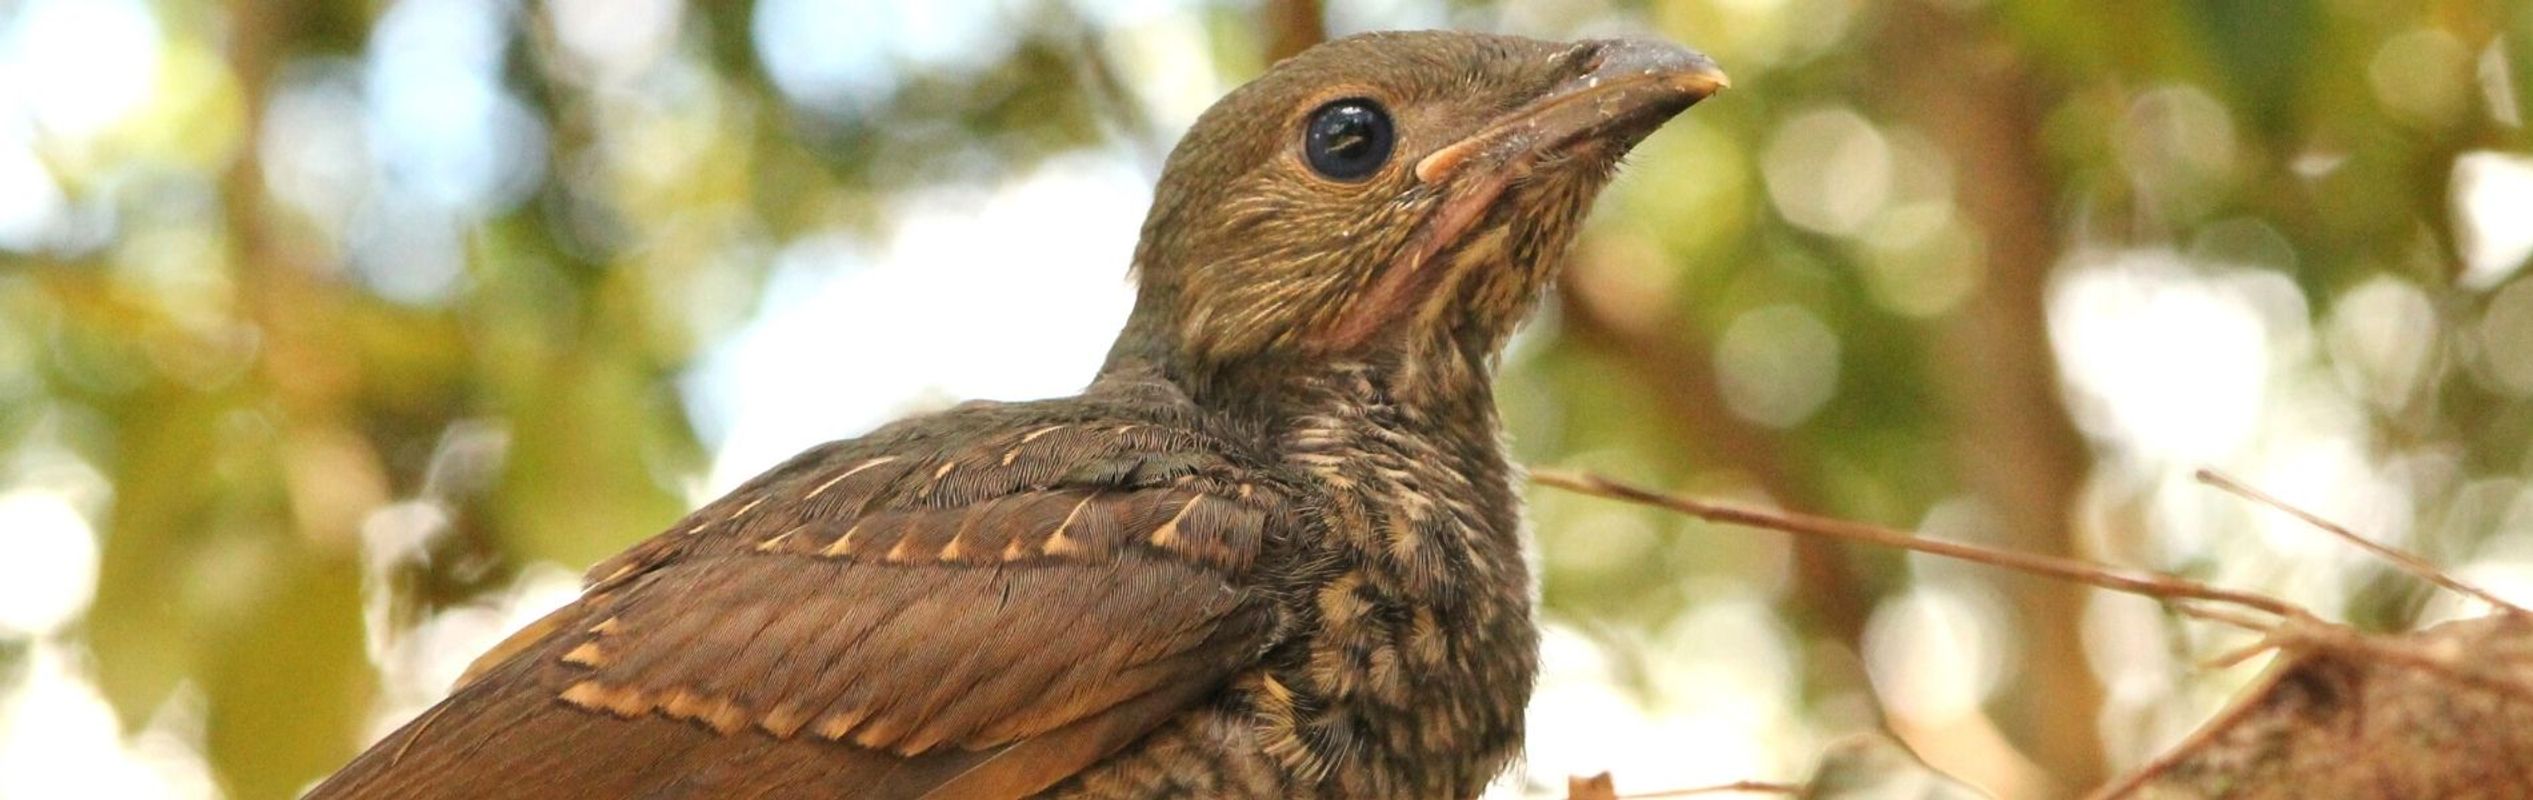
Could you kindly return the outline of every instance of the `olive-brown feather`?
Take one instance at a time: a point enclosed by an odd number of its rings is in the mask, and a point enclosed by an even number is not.
[[[1722,81],[1710,62],[1677,47],[1621,42],[1554,43],[1471,33],[1349,36],[1289,59],[1209,108],[1169,157],[1134,257],[1139,299],[1100,375],[1080,397],[1024,403],[973,402],[808,450],[590,571],[584,595],[492,649],[445,700],[314,789],[313,798],[1048,797],[1473,797],[1518,753],[1537,654],[1516,487],[1490,397],[1494,357],[1547,283],[1619,154]]]

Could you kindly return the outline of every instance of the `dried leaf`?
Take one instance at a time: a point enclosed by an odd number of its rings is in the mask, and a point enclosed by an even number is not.
[[[1567,800],[1617,800],[1613,775],[1605,771],[1593,776],[1570,776]]]

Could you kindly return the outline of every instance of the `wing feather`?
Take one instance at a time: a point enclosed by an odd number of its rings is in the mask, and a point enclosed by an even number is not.
[[[311,794],[318,798],[834,796],[1020,797],[1042,789],[1101,759],[1179,711],[1208,697],[1265,646],[1271,624],[1246,575],[1288,513],[1278,492],[1217,443],[1180,427],[1084,412],[1048,421],[1044,409],[985,406],[810,451],[696,512],[667,532],[593,568],[589,593],[493,649],[447,700],[370,750]]]

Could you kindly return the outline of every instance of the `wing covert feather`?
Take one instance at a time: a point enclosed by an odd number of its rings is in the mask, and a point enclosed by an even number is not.
[[[456,693],[317,788],[312,797],[645,797],[817,795],[1015,797],[1035,792],[1093,763],[1213,691],[1265,647],[1271,625],[1264,604],[1244,578],[1289,514],[1277,486],[1215,442],[1182,427],[1080,412],[1068,417],[1017,406],[977,406],[808,451],[594,570],[584,597],[514,636],[469,670]]]

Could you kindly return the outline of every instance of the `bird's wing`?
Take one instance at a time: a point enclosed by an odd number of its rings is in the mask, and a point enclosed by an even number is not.
[[[314,791],[313,798],[854,796],[859,797],[1017,797],[1032,793],[1082,769],[1215,691],[1266,644],[1270,622],[1262,601],[1242,578],[1287,516],[1281,494],[1195,434],[1169,427],[1096,419],[914,428],[814,449],[595,570],[586,595],[495,648],[448,699],[380,743]]]

